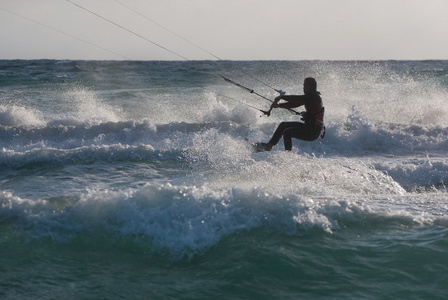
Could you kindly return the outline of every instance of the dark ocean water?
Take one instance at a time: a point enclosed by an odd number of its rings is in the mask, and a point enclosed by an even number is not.
[[[448,201],[446,184],[448,179],[448,61],[428,61],[330,62],[324,61],[207,61],[173,62],[35,60],[31,61],[0,61],[0,298],[5,299],[432,299],[446,299],[448,295]],[[294,140],[292,153],[283,151],[281,143],[268,153],[253,153],[244,138],[254,141],[267,141],[280,121],[298,119],[286,111],[274,110],[270,117],[262,116],[258,109],[269,109],[268,102],[224,81],[221,74],[273,100],[277,93],[257,80],[293,94],[300,94],[303,78],[310,76],[316,77],[326,108],[326,138],[312,143]]]

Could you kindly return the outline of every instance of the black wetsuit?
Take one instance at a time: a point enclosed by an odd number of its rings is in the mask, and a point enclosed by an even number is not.
[[[268,144],[276,145],[283,135],[285,150],[292,150],[292,138],[295,138],[306,141],[315,141],[320,137],[323,126],[323,116],[324,112],[323,103],[319,92],[313,92],[308,94],[299,96],[284,96],[281,98],[289,102],[280,104],[279,107],[288,108],[298,107],[299,106],[304,105],[306,110],[306,114],[304,118],[305,123],[299,122],[281,122]]]

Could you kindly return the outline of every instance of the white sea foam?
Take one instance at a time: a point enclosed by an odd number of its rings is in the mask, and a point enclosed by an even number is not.
[[[8,126],[15,127],[13,126],[24,127],[36,127],[44,125],[46,123],[42,119],[41,113],[32,109],[27,108],[13,105],[14,106],[2,105],[0,103],[0,126]]]
[[[100,99],[98,95],[90,91],[89,89],[77,87],[73,89],[66,91],[61,95],[63,100],[71,106],[74,112],[73,116],[68,116],[67,121],[71,120],[75,124],[89,123],[90,124],[97,124],[107,122],[116,122],[120,120],[118,116],[120,112],[119,109],[111,107]]]

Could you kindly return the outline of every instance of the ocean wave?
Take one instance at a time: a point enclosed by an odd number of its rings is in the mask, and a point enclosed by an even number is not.
[[[156,125],[146,120],[141,122],[130,121],[101,123],[96,125],[67,125],[57,124],[35,129],[19,127],[0,127],[0,138],[2,145],[0,152],[0,165],[5,169],[39,168],[43,165],[51,166],[80,165],[102,162],[114,163],[119,162],[162,162],[168,160],[182,162],[202,176],[193,176],[196,183],[213,179],[210,184],[217,186],[251,182],[255,184],[272,181],[271,174],[277,174],[276,185],[286,191],[293,190],[296,186],[289,183],[291,178],[310,180],[317,186],[321,182],[337,190],[353,193],[374,193],[389,192],[393,194],[424,189],[445,189],[447,179],[445,175],[447,163],[443,156],[439,159],[438,153],[444,153],[447,143],[444,129],[392,124],[353,124],[351,128],[329,126],[325,139],[314,143],[295,141],[292,153],[284,152],[280,143],[271,153],[252,153],[250,145],[244,141],[244,136],[265,136],[259,129],[264,128],[272,132],[276,124],[266,124],[261,127],[256,127],[228,122],[202,123],[173,123]]]
[[[410,158],[386,158],[374,163],[375,168],[385,172],[404,188],[409,191],[425,191],[442,190],[447,191],[448,181],[448,162],[446,158],[434,157],[429,157],[419,158],[414,157]]]
[[[17,152],[31,150],[48,148],[61,149],[72,149],[80,147],[93,145],[100,146],[120,144],[133,146],[144,144],[151,144],[158,145],[159,148],[165,148],[169,147],[178,148],[190,144],[193,135],[210,130],[216,130],[226,132],[231,135],[235,135],[247,133],[248,127],[239,125],[232,122],[190,123],[180,122],[182,123],[155,124],[148,119],[137,122],[133,121],[111,122],[104,122],[97,124],[83,124],[72,123],[67,120],[61,120],[50,122],[45,126],[38,128],[31,128],[23,126],[0,126],[0,140],[4,150],[14,150]]]
[[[185,122],[171,122],[163,124],[158,124],[148,119],[138,121],[109,121],[94,123],[69,118],[44,122],[39,119],[36,114],[21,108],[0,108],[0,141],[5,149],[32,149],[34,143],[60,149],[64,149],[88,145],[117,144],[137,145],[143,143],[162,143],[170,139],[175,143],[186,145],[191,144],[193,135],[213,129],[233,138],[243,140],[247,135],[252,139],[268,140],[276,127],[277,123],[273,122],[260,124],[242,123],[226,120],[195,123]],[[448,149],[448,128],[437,126],[418,124],[411,125],[368,121],[361,118],[351,116],[343,123],[328,122],[325,139],[312,143],[293,140],[295,146],[305,150],[319,147],[329,155],[335,154],[348,156],[355,155],[406,155],[418,153],[445,153]],[[281,142],[276,148],[283,147]]]
[[[341,228],[355,230],[360,226],[378,226],[447,224],[445,215],[425,213],[425,209],[417,212],[408,202],[409,198],[397,197],[395,202],[390,199],[376,198],[357,200],[330,198],[315,198],[305,197],[298,194],[273,194],[262,188],[232,188],[220,190],[213,190],[206,187],[162,185],[149,184],[137,190],[109,191],[91,191],[77,198],[53,200],[41,200],[33,201],[16,197],[7,192],[0,193],[0,218],[13,223],[27,232],[31,238],[51,238],[57,242],[64,242],[79,234],[95,234],[99,230],[108,234],[136,239],[147,243],[148,251],[162,252],[167,251],[174,260],[193,257],[202,254],[228,236],[259,229],[282,235],[302,235],[314,230],[329,234]],[[392,202],[396,206],[384,205],[385,201]]]
[[[438,125],[418,124],[403,124],[371,121],[366,116],[357,114],[350,114],[344,122],[336,123],[332,123],[333,126],[327,126],[326,144],[330,147],[334,147],[339,153],[359,155],[363,155],[375,153],[381,155],[409,155],[419,153],[446,153],[448,150],[448,127],[443,127]]]
[[[152,163],[170,160],[179,161],[183,161],[182,149],[166,149],[158,150],[149,145],[132,146],[128,145],[114,144],[116,145],[90,146],[86,146],[70,149],[63,149],[45,148],[29,150],[24,152],[16,152],[13,150],[2,150],[0,153],[0,166],[13,169],[31,168],[40,168],[43,166],[64,166],[76,164],[90,164],[98,162],[107,162],[111,163],[122,162],[148,162]]]
[[[148,121],[137,123],[132,121],[126,122],[106,122],[95,125],[72,123],[66,120],[58,120],[50,123],[40,128],[31,128],[15,126],[16,127],[0,127],[0,139],[5,147],[15,149],[27,149],[32,148],[34,144],[61,149],[67,149],[92,144],[96,145],[117,143],[132,144],[144,141],[145,136],[150,136],[155,133],[155,126]]]
[[[10,106],[0,105],[0,130],[2,126],[3,127],[29,127],[42,126],[46,123],[42,119],[40,112],[22,107],[18,106]]]

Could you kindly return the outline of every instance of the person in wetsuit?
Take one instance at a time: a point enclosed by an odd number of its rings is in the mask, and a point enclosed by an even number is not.
[[[324,126],[323,122],[324,110],[322,99],[319,92],[317,90],[317,81],[313,78],[309,77],[304,79],[303,89],[304,95],[285,95],[276,97],[270,108],[295,108],[304,105],[306,110],[304,118],[303,117],[304,123],[300,122],[284,122],[280,123],[269,142],[265,146],[265,150],[269,151],[278,143],[283,135],[285,150],[291,151],[292,147],[292,138],[294,138],[306,141],[315,141],[320,137]],[[285,102],[279,104],[279,100],[285,100]]]

